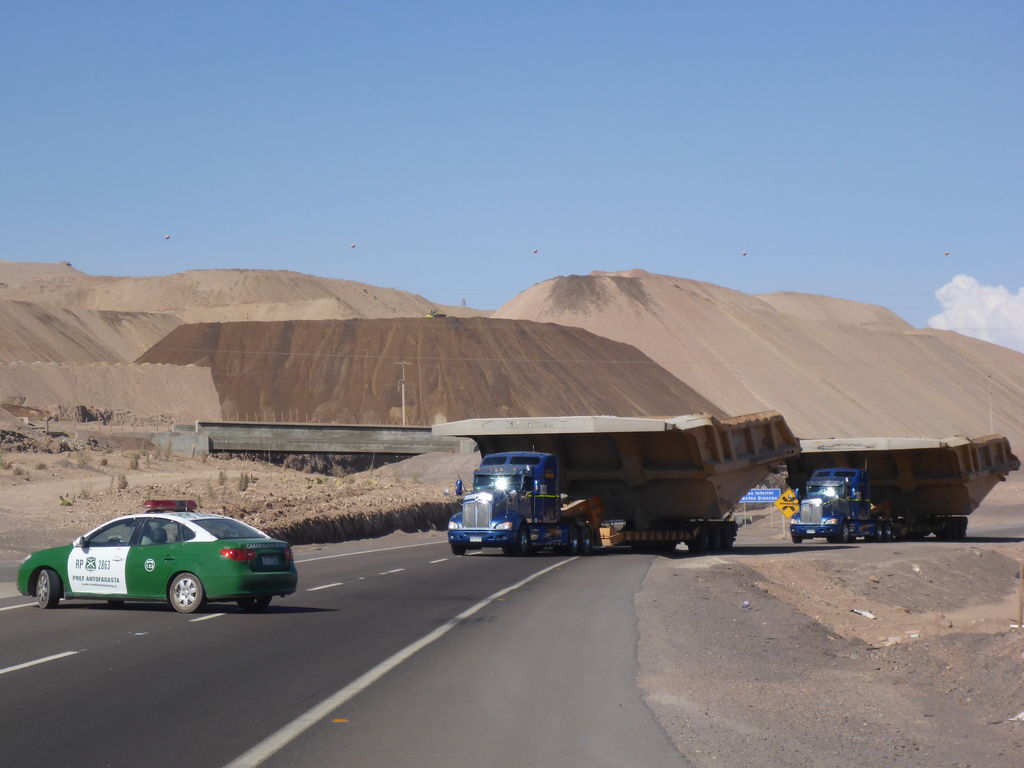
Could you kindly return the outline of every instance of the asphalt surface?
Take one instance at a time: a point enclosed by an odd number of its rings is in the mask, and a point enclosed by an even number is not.
[[[387,549],[384,540],[298,550],[299,591],[260,614],[245,614],[232,604],[213,604],[203,613],[184,617],[161,605],[139,603],[115,610],[104,602],[64,601],[57,610],[41,611],[25,597],[0,598],[0,763],[24,767],[69,764],[77,766],[319,766],[342,763],[355,766],[528,765],[561,766],[686,765],[644,704],[637,688],[636,621],[632,600],[649,568],[651,556],[629,554],[572,559],[550,555],[513,558],[489,554],[455,558],[439,536],[420,536],[411,547]]]

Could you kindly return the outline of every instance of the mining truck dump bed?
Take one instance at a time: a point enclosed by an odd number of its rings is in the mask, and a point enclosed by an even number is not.
[[[873,504],[890,507],[893,515],[911,520],[921,517],[967,516],[971,513],[998,482],[1005,480],[1007,474],[1020,468],[1020,461],[1011,451],[1009,441],[1001,435],[990,435],[975,439],[959,436],[944,438],[845,438],[800,440],[801,452],[787,459],[790,485],[800,492],[814,470],[835,467],[854,467],[868,470],[871,476]]]
[[[600,497],[605,519],[622,519],[638,530],[656,530],[672,526],[676,520],[726,520],[739,499],[776,466],[800,453],[799,443],[780,414],[772,411],[725,419],[699,414],[663,419],[590,416],[474,419],[434,425],[434,434],[474,438],[482,454],[516,451],[538,451],[557,455],[561,469],[559,492],[573,499]]]

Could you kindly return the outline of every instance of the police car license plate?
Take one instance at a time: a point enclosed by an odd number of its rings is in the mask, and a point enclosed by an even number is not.
[[[282,564],[282,559],[280,555],[274,554],[268,555],[262,555],[262,561],[263,565],[268,566],[274,566]]]
[[[471,543],[478,543],[482,542],[482,536],[470,536],[469,539]]]

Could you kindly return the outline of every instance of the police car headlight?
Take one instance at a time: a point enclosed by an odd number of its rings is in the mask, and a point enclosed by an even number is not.
[[[462,529],[462,524],[454,520],[450,520],[448,524],[448,530]]]
[[[497,523],[492,527],[496,530],[511,530],[513,527],[513,521],[506,521],[505,522]]]

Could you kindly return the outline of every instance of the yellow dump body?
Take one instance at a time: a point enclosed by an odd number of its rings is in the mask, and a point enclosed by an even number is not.
[[[790,486],[801,489],[814,470],[838,467],[864,468],[870,472],[871,501],[896,516],[912,520],[919,517],[967,516],[976,508],[995,485],[1021,466],[1019,459],[1011,452],[1009,441],[1001,435],[991,435],[975,439],[959,436],[944,438],[846,438],[801,440],[801,453],[787,460]]]
[[[603,520],[623,519],[635,529],[664,529],[681,520],[726,520],[739,499],[778,465],[799,453],[799,444],[780,413],[767,412],[720,420],[700,413],[667,420],[602,416],[505,419],[477,419],[434,425],[434,434],[472,437],[483,454],[513,451],[538,451],[557,455],[560,469],[559,490],[571,499],[600,498]]]

